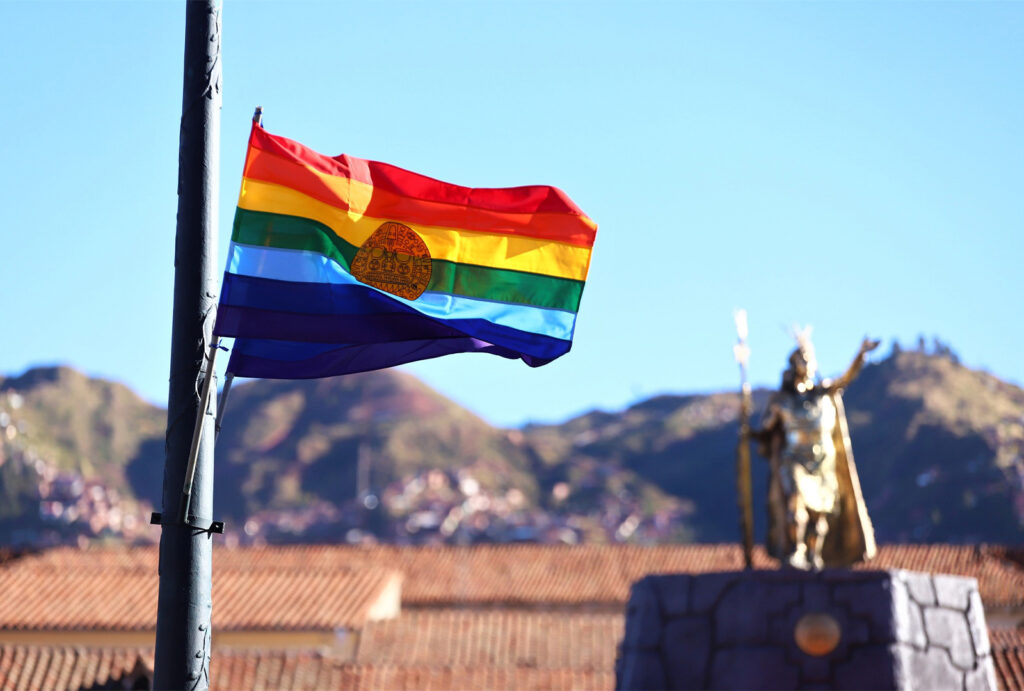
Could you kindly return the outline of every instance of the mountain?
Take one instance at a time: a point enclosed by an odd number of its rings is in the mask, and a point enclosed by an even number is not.
[[[0,380],[0,497],[0,539],[4,544],[65,542],[80,536],[114,535],[133,537],[144,534],[150,505],[139,501],[126,471],[130,463],[141,456],[158,456],[161,461],[166,412],[145,402],[123,385],[87,376],[69,367],[46,367],[29,370],[22,375]]]
[[[29,370],[19,377],[0,380],[0,396],[20,396],[17,417],[35,451],[51,460],[59,468],[65,470],[75,469],[119,487],[125,486],[124,466],[136,456],[143,441],[162,435],[166,420],[166,411],[145,402],[127,387],[117,383],[89,377],[69,367],[46,367]]]
[[[227,521],[229,542],[341,541],[444,542],[510,541],[734,541],[738,532],[734,477],[738,398],[731,393],[655,397],[618,412],[595,411],[558,424],[499,430],[402,371],[385,371],[313,381],[256,381],[234,386],[218,446],[215,479],[216,517]],[[896,349],[888,358],[866,367],[845,396],[853,446],[869,511],[881,541],[1024,542],[1024,391],[991,375],[963,367],[948,350],[907,352]],[[85,539],[154,540],[159,534],[145,520],[161,495],[165,412],[142,401],[124,386],[87,377],[69,368],[44,368],[0,380],[0,516],[0,544],[65,542]],[[755,515],[762,535],[767,466],[754,456]],[[770,391],[755,391],[755,409],[762,409]]]
[[[529,471],[529,461],[523,450],[510,442],[506,432],[493,428],[467,410],[447,400],[410,375],[395,370],[319,380],[254,382],[237,387],[231,394],[228,422],[223,429],[221,461],[215,480],[224,511],[239,516],[263,506],[290,505],[314,498],[338,502],[354,497],[357,487],[357,469],[360,453],[366,464],[366,491],[427,468],[470,471],[484,485],[493,489],[517,487],[535,502],[539,487]]]
[[[953,356],[897,351],[886,359],[866,367],[844,396],[854,452],[866,502],[880,541],[1024,543],[1024,391],[989,374],[962,367]],[[629,470],[668,493],[693,502],[692,531],[698,541],[730,541],[736,539],[735,448],[738,430],[738,396],[731,393],[699,396],[663,396],[644,401],[618,414],[591,413],[559,425],[526,427],[523,431],[528,443],[545,451],[550,462],[571,468],[589,464]],[[764,533],[767,464],[755,458],[753,473],[757,535]],[[755,391],[755,410],[762,410],[771,392]]]
[[[917,352],[901,352],[872,367],[866,368],[847,396],[853,442],[867,502],[882,540],[1024,543],[1024,390],[986,373],[967,369],[950,357],[930,356]]]

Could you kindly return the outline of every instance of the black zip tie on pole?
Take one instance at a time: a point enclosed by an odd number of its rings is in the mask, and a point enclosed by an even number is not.
[[[192,516],[190,515],[183,524],[187,526],[210,535],[215,534],[223,534],[224,530],[224,522],[220,521],[213,521],[208,518]],[[150,525],[164,525],[163,516],[161,512],[151,512]]]

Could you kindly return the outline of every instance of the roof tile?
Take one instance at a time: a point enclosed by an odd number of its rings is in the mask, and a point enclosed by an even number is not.
[[[214,650],[211,659],[211,689],[226,690],[266,688],[300,690],[358,688],[363,690],[480,688],[495,689],[611,689],[614,685],[613,657],[568,660],[571,664],[560,668],[555,658],[548,659],[552,667],[519,659],[469,656],[464,660],[455,662],[450,652],[431,664],[414,658],[402,663],[385,661],[391,653],[385,645],[373,661],[362,660],[352,663],[315,651],[247,650]],[[0,690],[43,688],[59,691],[84,688],[122,688],[136,674],[152,670],[152,650],[134,648],[102,648],[0,645]],[[1024,689],[1024,631],[990,630],[998,682],[1003,689]],[[599,627],[604,635],[612,635],[604,647],[613,652],[619,629]],[[515,634],[512,626],[494,641],[495,652]],[[577,641],[551,636],[568,650]],[[449,612],[454,623],[464,613]],[[564,618],[577,619],[585,615],[567,613]],[[392,627],[392,623],[374,624],[379,629]]]
[[[211,656],[210,677],[212,689],[228,691],[265,688],[301,691],[360,688],[365,691],[402,689],[419,690],[469,688],[505,689],[612,689],[615,677],[610,669],[547,669],[462,665],[418,665],[352,664],[322,653],[272,650],[215,650]],[[132,648],[91,648],[48,646],[0,646],[0,689],[45,688],[57,691],[85,688],[123,688],[134,674],[152,670],[152,651]],[[50,671],[63,669],[61,676],[51,676]]]
[[[532,611],[500,609],[478,611],[445,609],[435,610],[406,611],[397,619],[371,623],[363,629],[356,661],[363,664],[413,666],[447,665],[516,667],[523,666],[540,669],[613,669],[617,645],[622,638],[624,622],[622,614]]]
[[[679,545],[648,547],[620,545],[553,546],[549,545],[484,545],[468,547],[322,546],[303,545],[214,550],[214,627],[220,629],[320,629],[362,625],[371,602],[397,570],[403,574],[402,603],[404,607],[486,606],[499,607],[595,607],[607,611],[624,605],[632,583],[648,573],[721,571],[742,568],[742,553],[737,545]],[[87,549],[60,548],[7,561],[0,570],[0,627],[9,629],[95,629],[152,630],[155,626],[158,556],[156,547]],[[1003,547],[938,545],[883,545],[876,560],[857,568],[897,568],[976,577],[988,609],[1017,607],[1024,604],[1024,568],[1017,554]],[[761,549],[755,550],[754,563],[759,569],[773,566]]]
[[[997,678],[1003,689],[1024,689],[1024,630],[1018,629],[990,629],[990,639]]]
[[[0,623],[0,630],[155,630],[158,581],[155,550],[144,548],[92,550],[59,549],[14,560],[0,567]],[[308,569],[295,566],[280,568],[269,560],[259,568],[242,571],[227,564],[215,568],[213,583],[213,627],[220,630],[317,630],[362,627],[370,609],[388,585],[402,576],[399,572],[371,565],[353,569],[342,564],[330,569]]]

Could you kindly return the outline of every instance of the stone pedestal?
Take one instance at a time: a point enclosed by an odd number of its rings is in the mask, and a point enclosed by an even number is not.
[[[625,633],[616,664],[617,689],[796,689],[997,689],[982,604],[975,579],[892,570],[872,571],[830,570],[818,573],[791,571],[751,571],[699,574],[650,575],[635,583],[627,606]]]

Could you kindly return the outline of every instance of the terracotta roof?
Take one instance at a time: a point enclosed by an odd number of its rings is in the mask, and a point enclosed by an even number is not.
[[[615,677],[611,670],[546,669],[455,665],[419,666],[352,664],[316,652],[215,650],[212,656],[210,673],[211,689],[229,691],[244,689],[277,689],[288,690],[351,689],[372,690],[491,689],[527,690],[534,689],[612,689]],[[0,646],[0,690],[47,688],[56,691],[86,688],[122,688],[136,670],[152,669],[152,651],[125,648],[102,649],[38,646]]]
[[[614,685],[613,662],[604,662],[600,665],[559,668],[532,667],[525,664],[504,664],[498,659],[492,665],[479,662],[454,663],[444,662],[430,666],[413,659],[407,664],[395,664],[381,661],[349,663],[317,652],[261,650],[215,650],[211,662],[211,688],[216,690],[259,689],[360,689],[367,691],[378,689],[442,689],[465,688],[509,689],[611,689]],[[86,688],[120,688],[134,674],[152,670],[152,650],[132,648],[94,648],[47,646],[0,646],[0,690],[47,688],[56,691]],[[994,629],[990,631],[998,683],[1005,689],[1024,689],[1024,631]],[[565,648],[571,648],[576,641],[564,640]]]
[[[978,580],[980,593],[985,604],[989,609],[1024,606],[1024,551],[995,545],[957,545],[935,544],[931,545],[889,545],[881,546],[877,557],[868,564],[858,565],[858,569],[887,568],[897,568],[915,571],[974,577]]]
[[[520,544],[461,547],[405,547],[287,546],[219,551],[215,559],[230,560],[236,568],[256,568],[259,563],[272,558],[276,563],[335,568],[345,565],[387,565],[404,571],[403,604],[413,606],[441,606],[451,604],[605,604],[618,606],[625,603],[632,583],[648,573],[686,572],[695,573],[742,568],[742,553],[737,545],[676,545],[660,546],[592,545],[570,546]],[[898,568],[976,577],[986,605],[991,608],[1024,605],[1024,566],[1004,547],[939,545],[882,545],[876,559],[857,568],[868,569]],[[754,550],[755,568],[777,568],[761,549]]]
[[[268,689],[297,690],[357,688],[351,685],[343,686],[343,660],[313,651],[233,650],[215,650],[211,654],[210,678],[212,690],[237,691],[243,689]]]
[[[1018,629],[990,629],[990,638],[996,670],[997,678],[1002,688],[1007,689],[1024,689],[1024,630]]]
[[[622,640],[624,621],[622,614],[509,610],[466,611],[462,610],[407,610],[397,619],[368,624],[362,631],[356,662],[377,665],[424,666],[436,665],[455,666],[527,667],[552,670],[563,669],[613,670],[617,644]]]
[[[429,547],[301,545],[214,550],[214,626],[221,629],[256,627],[308,628],[357,625],[367,609],[366,597],[383,581],[382,568],[403,572],[402,607],[487,606],[595,606],[609,610],[623,606],[632,583],[648,573],[703,572],[741,568],[741,552],[736,545],[680,545],[649,547],[617,545],[552,546],[548,545],[483,545],[468,547]],[[138,629],[154,627],[157,579],[157,551],[156,547],[88,549],[60,548],[14,559],[0,566],[0,592],[20,594],[0,599],[0,626],[62,628],[101,627]],[[1001,547],[936,545],[883,545],[877,559],[859,568],[901,568],[977,577],[983,600],[990,610],[1024,605],[1024,569],[1017,554]],[[755,551],[755,567],[772,567],[762,550]],[[268,604],[253,608],[256,601]]]
[[[989,628],[990,642],[993,648],[1024,648],[1024,629],[1012,628]]]
[[[449,691],[453,689],[487,689],[497,691],[521,691],[558,690],[589,691],[600,689],[613,689],[615,679],[613,670],[543,669],[534,669],[526,667],[469,667],[461,666],[428,668],[388,666],[347,665],[342,667],[341,684],[333,688],[354,688],[365,690]]]
[[[144,667],[152,668],[152,650],[125,648],[90,649],[54,646],[22,646],[0,645],[0,690],[10,691],[26,689],[50,689],[54,690],[104,688],[120,688],[119,683],[131,675],[139,663]]]
[[[0,630],[155,630],[158,583],[155,549],[59,550],[14,560],[0,567]],[[213,591],[213,627],[222,630],[332,630],[336,628],[358,628],[364,624],[370,610],[387,588],[401,579],[400,572],[377,567],[317,569],[292,567],[282,568],[268,560],[261,568],[243,571],[224,565],[215,568]]]

